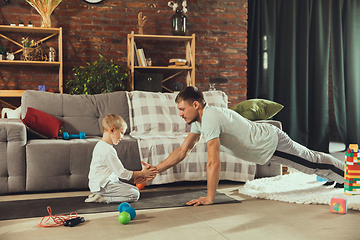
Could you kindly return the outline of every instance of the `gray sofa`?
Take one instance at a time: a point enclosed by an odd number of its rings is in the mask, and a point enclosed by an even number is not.
[[[108,113],[116,113],[123,117],[129,127],[123,141],[115,147],[125,168],[132,170],[141,170],[139,147],[136,139],[130,135],[131,113],[129,100],[125,91],[95,95],[78,95],[58,94],[28,90],[22,96],[21,104],[22,118],[25,117],[27,108],[31,107],[47,113],[65,122],[62,131],[72,133],[86,132],[86,139],[74,139],[68,140],[60,139],[43,139],[30,132],[20,120],[6,119],[0,119],[0,194],[28,192],[40,192],[70,190],[81,190],[88,189],[88,173],[94,146],[100,139],[102,134],[101,127],[101,121]],[[272,176],[281,174],[281,165],[256,166],[256,177]]]

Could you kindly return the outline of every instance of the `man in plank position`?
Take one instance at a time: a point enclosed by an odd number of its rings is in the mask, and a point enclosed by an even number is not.
[[[213,204],[219,180],[221,168],[220,157],[220,149],[240,159],[262,165],[268,163],[269,161],[291,167],[308,174],[315,174],[323,178],[329,179],[327,184],[337,182],[335,187],[343,187],[344,179],[344,162],[339,160],[328,154],[323,153],[311,150],[295,142],[284,132],[271,124],[254,122],[246,119],[231,109],[209,106],[205,101],[202,92],[195,87],[188,87],[177,95],[175,101],[180,112],[180,116],[189,124],[191,124],[191,130],[181,146],[173,151],[167,158],[155,166],[158,172],[162,172],[183,161],[199,140],[202,134],[206,141],[207,145],[208,158],[207,163],[207,196],[192,200],[186,203],[193,206]],[[136,183],[152,180],[154,178],[136,178]],[[144,167],[152,168],[153,166],[143,163]]]

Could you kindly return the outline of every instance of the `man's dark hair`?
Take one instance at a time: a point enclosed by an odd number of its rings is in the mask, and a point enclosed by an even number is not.
[[[204,97],[202,93],[197,87],[189,86],[180,92],[177,96],[175,100],[176,103],[180,103],[182,101],[186,101],[190,104],[191,104],[195,101],[199,102],[200,104],[200,105],[204,106],[205,104],[205,102]]]

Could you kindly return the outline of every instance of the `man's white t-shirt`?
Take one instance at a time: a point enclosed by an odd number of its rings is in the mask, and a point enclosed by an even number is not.
[[[278,142],[278,137],[275,129],[271,124],[263,123],[256,123],[244,118],[236,112],[230,109],[211,106],[206,104],[203,110],[202,122],[196,122],[192,123],[191,132],[198,134],[202,134],[206,141],[206,142],[219,137],[220,139],[221,149],[230,154],[243,160],[259,164],[265,164],[272,156],[276,149]]]
[[[88,176],[89,180],[89,187],[91,192],[95,192],[100,191],[100,187],[104,188],[109,181],[113,179],[121,179],[130,180],[134,172],[125,169],[118,157],[117,153],[113,146],[101,140],[94,147],[92,158],[89,174]]]

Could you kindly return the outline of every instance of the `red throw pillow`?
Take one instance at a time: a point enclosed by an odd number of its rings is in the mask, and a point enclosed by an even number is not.
[[[58,139],[58,133],[60,129],[64,124],[65,123],[52,116],[46,113],[36,109],[29,107],[28,106],[27,111],[25,118],[22,121],[25,125],[35,132],[48,138],[53,138]]]

